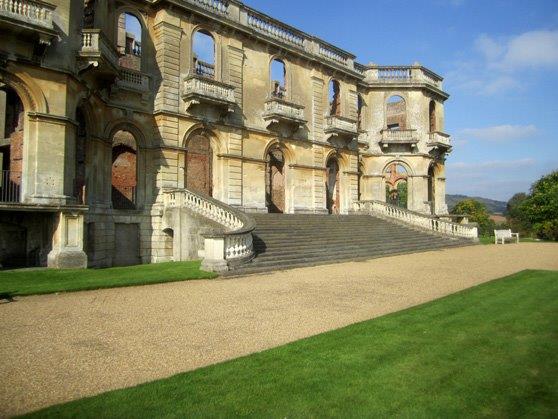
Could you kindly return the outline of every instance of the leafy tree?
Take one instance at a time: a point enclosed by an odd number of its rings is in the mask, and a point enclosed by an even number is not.
[[[508,222],[511,229],[522,234],[522,235],[529,234],[532,230],[532,226],[530,221],[525,211],[524,204],[527,199],[528,199],[528,195],[524,193],[517,193],[507,202],[507,208],[506,213]]]
[[[451,212],[452,214],[467,215],[470,221],[478,224],[480,235],[492,235],[495,223],[490,219],[488,210],[484,204],[474,199],[465,199],[458,202]]]
[[[544,176],[532,185],[530,194],[520,205],[521,211],[527,219],[532,225],[533,230],[539,238],[553,240],[558,240],[558,171],[554,171],[548,175]]]

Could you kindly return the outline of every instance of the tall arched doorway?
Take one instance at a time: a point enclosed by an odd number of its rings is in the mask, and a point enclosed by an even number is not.
[[[113,135],[112,158],[111,180],[112,188],[112,204],[114,209],[136,209],[137,185],[137,143],[135,137],[131,132],[124,130],[119,130]]]
[[[339,164],[337,158],[332,157],[328,161],[326,167],[326,203],[327,209],[329,214],[340,214],[340,195],[339,172]]]
[[[386,203],[402,208],[407,208],[408,204],[408,182],[407,184],[408,175],[407,171],[403,165],[402,165],[395,162],[387,166],[384,175],[386,183]]]
[[[23,104],[19,96],[14,89],[4,85],[0,90],[0,198],[0,202],[20,202],[20,191],[22,183],[24,136],[24,120],[25,114]]]
[[[86,141],[87,137],[86,124],[84,114],[81,108],[77,108],[76,113],[76,121],[78,122],[76,139],[75,162],[74,196],[75,196],[79,204],[86,204]]]
[[[269,213],[284,213],[285,209],[285,160],[283,152],[279,146],[275,145],[269,151],[267,155],[266,184],[266,205]]]
[[[196,133],[188,140],[186,156],[185,184],[186,189],[196,192],[204,194],[208,196],[212,196],[212,163],[213,155],[209,138],[202,133]]]

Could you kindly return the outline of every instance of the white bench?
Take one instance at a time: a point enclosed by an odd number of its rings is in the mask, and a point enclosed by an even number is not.
[[[515,240],[516,243],[519,243],[519,234],[517,233],[512,233],[511,229],[507,229],[509,230],[494,230],[495,241],[495,245],[499,243],[504,244],[506,240]]]

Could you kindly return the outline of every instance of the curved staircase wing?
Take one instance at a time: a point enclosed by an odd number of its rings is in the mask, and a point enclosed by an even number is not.
[[[252,234],[255,227],[255,221],[245,213],[211,197],[185,189],[172,189],[164,192],[164,212],[168,213],[177,210],[184,209],[210,221],[207,225],[220,225],[219,229],[214,229],[210,232],[199,232],[204,238],[203,255],[202,269],[212,271],[221,272],[229,270],[231,267],[238,266],[251,260],[254,255],[253,239]]]

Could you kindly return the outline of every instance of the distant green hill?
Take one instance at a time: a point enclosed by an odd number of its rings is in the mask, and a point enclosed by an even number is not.
[[[479,197],[471,197],[463,195],[456,195],[446,194],[446,202],[450,211],[451,211],[456,204],[460,201],[466,199],[474,199],[484,204],[487,208],[490,213],[495,214],[505,214],[507,202],[500,201]]]

